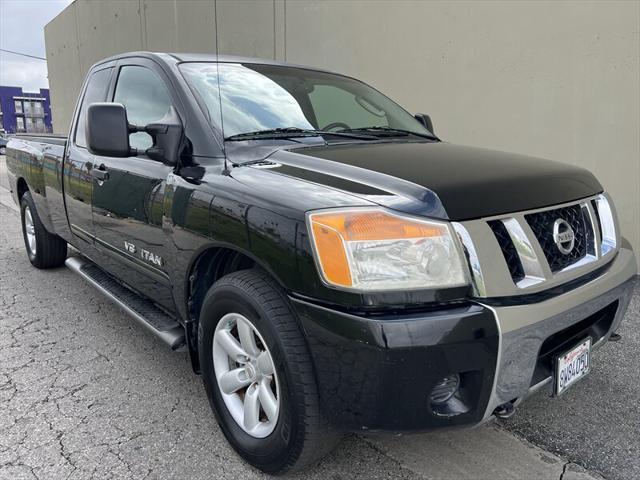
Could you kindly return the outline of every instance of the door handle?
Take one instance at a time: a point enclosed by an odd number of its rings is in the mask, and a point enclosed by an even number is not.
[[[100,182],[104,182],[109,178],[109,174],[104,164],[101,164],[99,167],[91,169],[91,176]]]

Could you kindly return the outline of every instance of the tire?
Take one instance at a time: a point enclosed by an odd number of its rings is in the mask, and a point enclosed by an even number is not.
[[[4,146],[0,146],[0,155],[5,155],[6,153],[6,147]]]
[[[235,272],[220,279],[212,286],[205,297],[201,311],[198,334],[199,356],[204,385],[212,408],[224,435],[239,455],[252,465],[266,473],[277,474],[300,469],[318,460],[331,451],[340,439],[340,434],[327,423],[320,411],[316,380],[307,346],[286,296],[267,274],[259,270],[252,269]],[[216,368],[231,369],[241,364],[220,363],[220,343],[215,333],[228,327],[234,315],[245,324],[247,319],[257,333],[254,338],[264,351],[269,352],[275,374],[271,378],[271,391],[280,405],[277,418],[265,432],[250,434],[234,417],[216,375]],[[256,429],[269,426],[270,418],[260,403],[262,419]],[[238,394],[238,401],[246,402],[254,383],[246,388],[244,395]],[[239,332],[237,323],[235,333]]]
[[[47,231],[40,219],[29,191],[26,191],[22,197],[20,202],[22,231],[26,250],[30,262],[36,267],[41,269],[58,267],[64,264],[67,254],[67,243],[60,237]]]

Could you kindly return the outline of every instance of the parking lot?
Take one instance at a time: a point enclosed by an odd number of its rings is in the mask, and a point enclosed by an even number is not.
[[[226,442],[211,413],[200,378],[192,373],[186,353],[172,353],[83,280],[64,268],[44,272],[31,267],[24,252],[17,209],[8,196],[4,159],[0,156],[0,479],[211,478],[216,479],[267,478],[241,461]],[[621,330],[622,340],[595,352],[591,374],[560,398],[553,399],[541,392],[523,405],[513,419],[471,430],[404,436],[348,436],[328,458],[294,478],[343,480],[361,479],[583,479],[604,478],[615,480],[640,478],[640,385],[640,288],[639,284]]]

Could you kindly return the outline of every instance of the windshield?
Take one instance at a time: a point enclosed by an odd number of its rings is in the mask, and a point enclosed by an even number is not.
[[[217,128],[223,127],[224,138],[255,132],[279,129],[299,129],[338,132],[345,130],[381,127],[414,133],[421,136],[431,135],[416,119],[398,105],[374,89],[359,81],[339,75],[293,67],[254,64],[210,63],[186,63],[179,65],[183,75],[206,109],[211,123]]]

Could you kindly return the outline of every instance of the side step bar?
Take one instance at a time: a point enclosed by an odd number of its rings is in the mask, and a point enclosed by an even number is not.
[[[176,350],[185,344],[184,328],[173,318],[157,306],[150,300],[142,297],[121,284],[95,264],[80,257],[70,257],[64,262],[67,267],[84,278],[108,298],[118,305],[135,320],[173,349]]]

